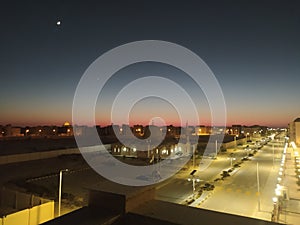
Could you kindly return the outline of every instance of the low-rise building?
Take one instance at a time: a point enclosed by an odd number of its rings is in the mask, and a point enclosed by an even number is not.
[[[294,142],[295,144],[299,146],[300,144],[300,118],[298,118],[296,119],[289,124],[289,135],[290,141]]]

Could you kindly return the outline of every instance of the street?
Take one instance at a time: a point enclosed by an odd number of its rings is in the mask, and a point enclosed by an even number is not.
[[[243,148],[238,148],[229,152],[220,154],[206,170],[197,172],[195,176],[199,177],[202,181],[196,184],[196,192],[204,182],[214,183],[215,188],[209,197],[199,204],[191,204],[193,206],[216,211],[263,219],[270,220],[273,207],[272,197],[274,197],[274,190],[276,186],[278,171],[279,171],[280,159],[283,148],[283,144],[274,140],[266,145],[255,154],[250,160],[245,161],[230,174],[232,175],[224,179],[214,182],[215,179],[219,177],[221,172],[230,168],[231,164],[230,152],[234,154],[235,161],[232,163],[238,162],[247,154]],[[178,174],[173,178],[164,186],[157,190],[157,198],[161,200],[182,203],[186,199],[193,194],[192,183],[188,182],[189,170]],[[259,190],[258,187],[257,174],[259,177]],[[258,175],[257,172],[257,163],[258,165]]]

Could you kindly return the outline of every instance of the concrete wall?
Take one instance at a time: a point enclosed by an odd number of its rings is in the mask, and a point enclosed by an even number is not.
[[[45,203],[38,206],[37,206],[14,213],[8,215],[0,219],[0,224],[3,225],[36,225],[41,224],[52,219],[54,219],[54,203],[52,200],[51,202]]]
[[[29,220],[30,221],[29,225],[35,225],[43,223],[50,220],[54,218],[54,201],[50,201],[52,202],[45,203],[38,206],[32,207],[34,208],[29,209],[30,213]]]
[[[227,142],[228,143],[223,143],[222,146],[224,149],[233,148],[236,146],[234,145],[245,144],[246,142],[246,138],[241,138],[243,139],[237,139],[235,144],[235,141]]]
[[[61,155],[77,154],[81,154],[78,148],[72,148],[70,149],[63,149],[50,151],[38,152],[29,153],[21,154],[8,155],[4,156],[0,156],[0,165],[12,163],[22,162],[36,160],[51,158],[57,157]],[[96,150],[97,146],[92,146],[91,147],[87,147],[83,148],[88,152],[91,152]],[[104,145],[106,149],[110,149],[112,145]]]
[[[14,190],[11,190],[3,188],[0,193],[0,207],[4,208],[8,208],[16,210],[21,210],[25,209],[42,204],[43,203],[51,201],[47,199],[46,199],[26,193],[19,192]]]

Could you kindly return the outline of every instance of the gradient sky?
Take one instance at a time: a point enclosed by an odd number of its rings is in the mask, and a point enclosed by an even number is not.
[[[14,1],[1,3],[0,14],[1,33],[0,38],[0,124],[4,125],[10,123],[14,125],[54,124],[61,125],[65,121],[71,121],[73,95],[80,78],[91,63],[104,52],[125,43],[141,40],[163,40],[173,42],[186,47],[198,54],[209,66],[218,80],[223,91],[227,107],[228,124],[284,126],[300,115],[300,1],[271,1],[182,1],[178,4],[171,1],[106,1],[82,1],[78,3],[70,1]],[[209,124],[209,111],[203,94],[180,71],[154,64],[126,68],[106,85],[106,91],[97,105],[97,122],[103,125],[110,124],[108,109],[118,90],[133,78],[147,74],[163,75],[177,81],[190,92],[199,110],[201,124]],[[168,116],[167,123],[176,123],[178,117],[166,103],[152,99],[141,102],[132,110],[131,123],[147,123],[156,112],[153,108],[154,102],[158,107],[157,115]],[[61,20],[61,26],[56,25],[57,20]]]

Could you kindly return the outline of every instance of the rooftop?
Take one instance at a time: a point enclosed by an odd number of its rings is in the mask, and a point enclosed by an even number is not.
[[[152,200],[140,206],[133,211],[133,213],[147,217],[158,219],[170,222],[173,224],[192,225],[199,225],[201,220],[201,224],[218,225],[222,224],[223,225],[237,224],[246,225],[270,225],[274,223],[257,219],[240,216],[224,213],[208,210],[191,207],[186,206],[157,200]]]
[[[265,225],[278,224],[272,222],[219,212],[202,209],[156,200],[149,196],[153,190],[153,186],[147,187],[129,187],[112,183],[113,182],[108,182],[93,189],[90,194],[90,201],[89,206],[76,211],[72,213],[48,222],[44,225],[58,225],[62,224],[83,225],[106,224],[121,225],[153,225],[151,224],[160,225],[196,225],[200,224],[219,225],[233,225]]]

